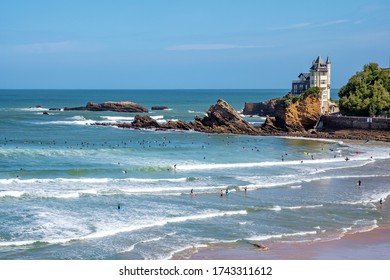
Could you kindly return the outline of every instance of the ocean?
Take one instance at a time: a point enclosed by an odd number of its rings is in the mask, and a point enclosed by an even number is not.
[[[348,233],[363,231],[390,225],[390,217],[381,210],[378,201],[390,195],[390,144],[371,141],[358,141],[210,134],[193,132],[120,129],[108,126],[92,126],[93,122],[131,122],[135,114],[129,113],[48,110],[55,108],[84,106],[87,102],[122,101],[133,101],[149,109],[153,106],[168,106],[168,110],[147,113],[161,123],[171,119],[190,121],[196,116],[203,117],[208,108],[221,98],[225,100],[238,111],[242,110],[245,102],[258,102],[285,95],[288,90],[258,90],[0,90],[0,259],[86,259],[90,260],[119,259],[168,259],[177,254],[185,258],[203,247],[218,245],[244,246],[250,242],[299,242],[336,239]],[[249,122],[259,125],[265,118],[246,116]],[[332,91],[333,97],[337,96],[337,91]]]

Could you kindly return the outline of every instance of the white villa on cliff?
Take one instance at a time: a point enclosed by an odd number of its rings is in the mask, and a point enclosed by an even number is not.
[[[319,55],[316,60],[313,61],[310,69],[310,73],[302,73],[298,76],[299,80],[292,81],[292,94],[299,94],[305,91],[311,87],[319,87],[320,89],[321,112],[324,113],[329,112],[330,102],[330,90],[331,62],[328,56],[325,64],[322,59]]]

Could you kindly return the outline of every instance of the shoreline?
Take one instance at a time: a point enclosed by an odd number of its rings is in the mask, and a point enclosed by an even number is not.
[[[270,136],[293,137],[299,137],[321,139],[348,140],[376,141],[385,142],[390,142],[390,131],[366,130],[348,129],[343,130],[331,131],[321,131],[321,130],[310,132],[286,132],[282,131],[264,132],[257,134],[263,136]]]
[[[237,246],[226,246],[220,245],[204,248],[200,248],[187,259],[178,255],[173,256],[172,260],[390,260],[390,228],[386,228],[376,228],[370,231],[347,234],[339,239],[324,241],[292,242],[264,242],[266,248],[244,248]]]
[[[197,248],[195,252],[179,252],[170,259],[175,260],[390,260],[390,225],[381,225],[370,230],[351,233],[347,233],[339,238],[327,240],[296,241],[286,240],[269,240],[258,242],[249,242],[238,244],[224,244],[222,243],[217,245]],[[390,197],[387,197],[382,207],[377,207],[387,215],[390,215]]]
[[[367,141],[390,142],[390,131],[369,130],[345,129],[344,130],[330,131],[320,131],[314,130],[310,132],[299,132],[271,131],[263,131],[256,133],[232,133],[239,135],[266,136],[285,137],[298,137],[317,139],[344,140],[356,140]],[[118,124],[104,123],[94,123],[91,125],[102,126],[113,126],[124,129],[131,129],[140,130],[142,129],[160,131],[189,131],[189,129],[175,128],[176,129],[165,128],[135,127],[130,124],[122,123]],[[199,133],[218,134],[233,134],[231,133],[223,133],[199,131],[194,130]]]

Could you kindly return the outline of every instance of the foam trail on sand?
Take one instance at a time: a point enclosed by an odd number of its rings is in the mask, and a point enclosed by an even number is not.
[[[288,161],[271,161],[259,162],[237,163],[220,163],[208,164],[176,165],[175,170],[184,170],[186,171],[191,170],[199,170],[222,169],[234,169],[241,168],[262,167],[285,166],[313,165],[316,165],[324,163],[345,162],[345,159],[341,158],[335,158],[331,159],[306,160],[302,161],[300,160]],[[353,157],[352,161],[362,161],[366,162],[368,159],[354,158]]]

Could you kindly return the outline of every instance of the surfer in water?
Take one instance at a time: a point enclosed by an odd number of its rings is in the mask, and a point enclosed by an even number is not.
[[[190,194],[192,197],[194,194],[194,193],[193,189],[191,189]]]
[[[117,209],[120,210],[121,208],[121,206],[118,202]]]

